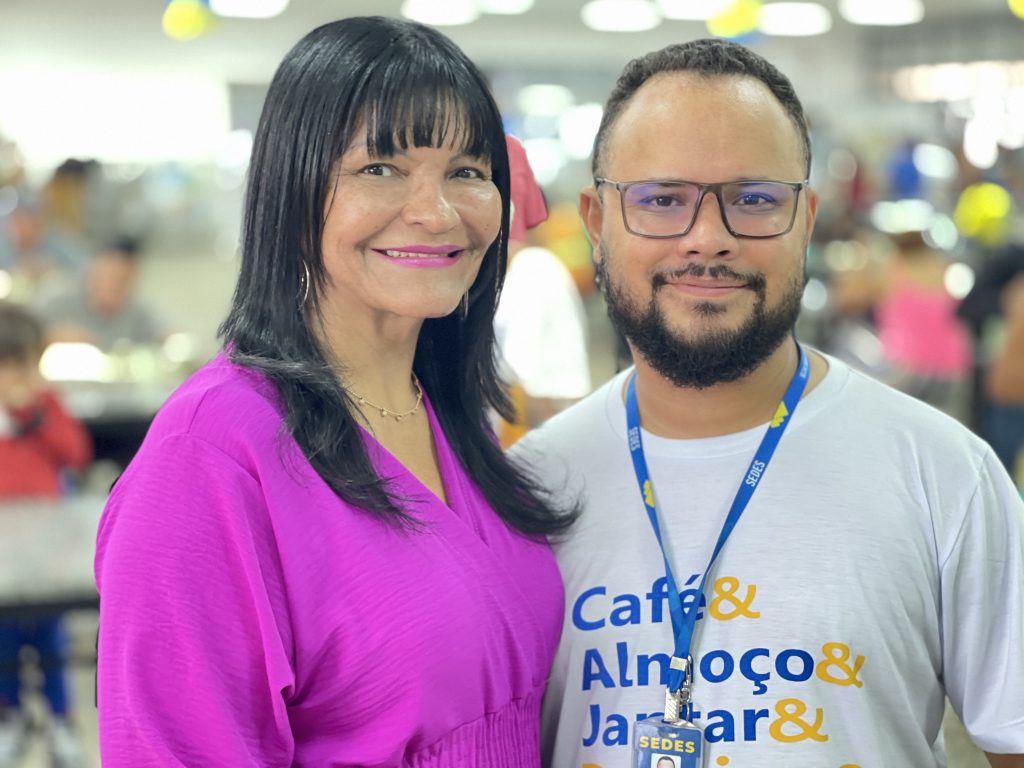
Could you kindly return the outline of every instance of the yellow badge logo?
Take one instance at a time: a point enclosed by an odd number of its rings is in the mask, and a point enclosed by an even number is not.
[[[653,487],[650,480],[645,480],[643,488],[643,493],[645,502],[650,508],[655,506],[653,494]]]
[[[789,414],[789,412],[784,403],[780,403],[771,422],[771,428],[777,428],[782,425]]]

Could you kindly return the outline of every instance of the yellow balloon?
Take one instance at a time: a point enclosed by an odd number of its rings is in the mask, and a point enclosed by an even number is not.
[[[171,0],[164,12],[162,19],[162,27],[167,36],[180,41],[186,41],[194,39],[208,30],[212,20],[212,13],[206,5],[198,0]]]
[[[729,6],[717,14],[708,18],[706,25],[709,32],[715,36],[728,38],[737,37],[756,31],[759,25],[762,5],[761,0],[735,0]]]
[[[1008,0],[1008,4],[1011,12],[1022,19],[1024,19],[1024,0]]]

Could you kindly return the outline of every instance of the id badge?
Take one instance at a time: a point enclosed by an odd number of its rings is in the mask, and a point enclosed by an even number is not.
[[[703,768],[703,733],[699,727],[688,721],[678,721],[668,722],[659,715],[636,722],[634,729],[633,758],[632,768]]]

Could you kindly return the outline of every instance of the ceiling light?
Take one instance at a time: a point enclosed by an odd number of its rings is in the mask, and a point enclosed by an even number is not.
[[[589,158],[592,152],[594,139],[599,128],[604,109],[601,104],[594,102],[584,104],[572,107],[563,112],[559,119],[558,133],[564,149],[569,156],[574,159],[584,160]]]
[[[628,32],[646,31],[655,28],[661,22],[661,17],[655,6],[646,0],[592,0],[581,8],[581,19],[586,26],[597,31]]]
[[[657,4],[664,18],[675,20],[684,20],[703,21],[726,10],[733,0],[657,0]]]
[[[263,19],[272,18],[281,14],[288,5],[289,0],[209,0],[209,5],[212,12],[218,16]]]
[[[831,29],[832,23],[831,14],[824,6],[810,2],[778,2],[765,4],[761,9],[759,29],[763,34],[779,36],[812,36],[826,33]]]
[[[534,84],[523,87],[518,93],[516,99],[517,105],[520,111],[528,115],[538,115],[555,116],[560,114],[574,103],[574,96],[571,90],[564,85],[552,84]]]
[[[955,177],[958,169],[955,155],[946,147],[935,144],[922,143],[915,146],[912,157],[914,165],[921,174],[934,178],[945,179],[951,179]]]
[[[422,23],[437,26],[451,26],[471,23],[479,17],[480,11],[476,4],[473,0],[445,0],[441,2],[434,0],[404,0],[401,9],[401,14],[407,18]]]
[[[532,8],[534,4],[534,0],[477,0],[477,5],[480,11],[491,14],[506,15],[516,15],[524,13]]]
[[[919,23],[924,18],[924,10],[921,0],[839,0],[838,8],[841,16],[852,24],[892,26]]]

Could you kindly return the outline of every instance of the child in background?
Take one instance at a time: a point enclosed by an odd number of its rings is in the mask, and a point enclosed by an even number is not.
[[[65,412],[54,393],[47,389],[39,371],[43,334],[41,324],[28,311],[18,305],[0,302],[0,503],[16,499],[59,497],[66,472],[84,470],[92,456],[91,441],[83,426]],[[77,745],[67,723],[67,697],[63,665],[64,641],[61,623],[57,617],[38,620],[0,622],[0,768],[14,767],[25,744],[26,726],[20,704],[19,657],[23,645],[37,649],[44,678],[43,692],[53,713],[48,738],[53,768],[71,768],[82,764]],[[3,509],[0,505],[0,536],[3,528]]]

